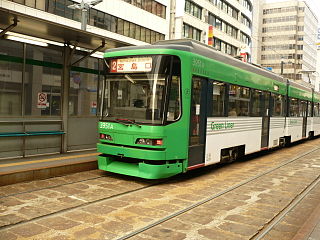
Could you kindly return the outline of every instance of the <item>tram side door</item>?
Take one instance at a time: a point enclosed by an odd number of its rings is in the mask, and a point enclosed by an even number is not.
[[[263,92],[261,104],[262,104],[261,109],[265,109],[265,110],[262,114],[262,122],[261,141],[261,148],[267,148],[269,144],[269,140],[270,122],[270,112],[271,100],[270,93]]]
[[[188,166],[194,166],[199,164],[203,164],[205,161],[205,148],[206,130],[207,116],[206,112],[207,108],[207,87],[208,83],[207,79],[199,77],[194,76],[192,80],[191,100],[190,119],[190,124],[189,147],[189,157]]]
[[[312,103],[308,102],[304,102],[300,105],[302,105],[303,118],[302,127],[302,138],[305,138],[306,137],[307,127],[307,121],[308,111],[307,113],[308,109],[308,105]]]

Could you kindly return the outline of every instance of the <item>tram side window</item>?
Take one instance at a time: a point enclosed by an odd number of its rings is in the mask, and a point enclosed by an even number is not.
[[[289,109],[289,116],[292,117],[298,117],[299,115],[299,100],[294,98],[290,98]]]
[[[170,88],[169,103],[167,116],[167,120],[170,121],[174,121],[178,119],[180,117],[181,113],[181,105],[180,98],[181,100],[180,91],[180,72],[179,75],[175,76],[172,76],[171,86]],[[180,68],[180,63],[179,66]]]
[[[300,105],[299,110],[300,111],[299,114],[300,117],[306,117],[307,115],[307,108],[308,102],[306,101],[300,101]]]
[[[225,98],[226,84],[224,83],[214,81],[212,87],[212,112],[211,117],[220,117],[224,116],[225,108]]]
[[[320,116],[319,107],[319,103],[314,103],[314,109],[313,116],[315,117],[319,117]]]
[[[308,117],[312,117],[312,102],[308,101],[308,110],[307,115]]]
[[[262,116],[263,115],[264,101],[264,96],[263,92],[258,90],[252,89],[252,93],[251,102],[252,105],[251,116],[256,117]]]
[[[232,117],[237,116],[248,116],[249,112],[250,93],[249,88],[234,85],[230,85],[229,92],[229,103],[228,116]]]
[[[169,99],[167,116],[167,120],[170,121],[175,121],[180,117],[181,113],[181,98],[180,94],[181,84],[181,66],[180,59],[179,59],[175,57],[171,59],[173,60],[172,69],[171,76],[172,74],[171,83],[171,84],[169,92]]]
[[[273,102],[272,110],[273,108],[272,116],[276,117],[285,116],[284,112],[285,108],[285,97],[281,95],[275,94],[272,93],[272,104]]]

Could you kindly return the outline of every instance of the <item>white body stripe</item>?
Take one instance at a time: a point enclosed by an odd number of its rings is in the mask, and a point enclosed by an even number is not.
[[[320,117],[313,117],[312,120],[313,120],[312,123],[312,129],[314,132],[314,134],[315,136],[320,135]]]
[[[236,118],[207,118],[207,134],[206,138],[205,161],[206,165],[215,163],[220,162],[221,149],[227,148],[240,145],[246,145],[245,152],[246,154],[258,151],[260,150],[261,141],[261,137],[262,117],[238,117]]]
[[[285,135],[285,117],[271,117],[270,120],[269,140],[268,148],[279,146],[279,139]]]
[[[213,164],[219,162],[221,158],[221,149],[223,149],[241,145],[245,145],[245,154],[256,152],[261,150],[262,117],[241,117],[215,118],[211,117],[207,119],[206,137],[205,158],[205,165]],[[302,139],[303,117],[270,117],[269,137],[268,148],[279,146],[279,138],[286,136],[291,136],[291,141],[293,142]],[[320,117],[309,117],[307,120],[307,127],[306,136],[307,138],[310,131],[314,131],[314,135],[320,135]]]

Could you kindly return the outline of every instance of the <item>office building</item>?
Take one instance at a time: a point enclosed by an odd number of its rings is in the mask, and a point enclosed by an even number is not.
[[[310,8],[305,1],[288,1],[273,3],[265,3],[263,6],[263,13],[261,43],[261,55],[260,62],[262,66],[267,67],[289,79],[304,83],[309,83],[315,86],[315,77],[314,73],[316,68],[316,35],[318,23],[318,20],[311,8]]]
[[[172,18],[173,20],[170,25],[170,38],[174,39],[187,38],[194,39],[213,46],[217,49],[232,56],[239,56],[241,52],[247,59],[251,55],[251,51],[252,17],[253,6],[251,0],[200,0],[196,1],[186,0],[173,0],[171,6]]]

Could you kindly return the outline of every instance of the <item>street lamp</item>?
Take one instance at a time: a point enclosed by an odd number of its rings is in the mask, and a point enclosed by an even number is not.
[[[281,75],[283,75],[284,65],[284,59],[285,58],[281,57]]]
[[[87,14],[89,9],[94,6],[104,1],[102,0],[96,0],[88,1],[82,0],[81,3],[77,4],[73,4],[68,6],[68,8],[73,9],[77,9],[81,10],[81,29],[85,31],[86,31],[87,20],[88,18]]]

